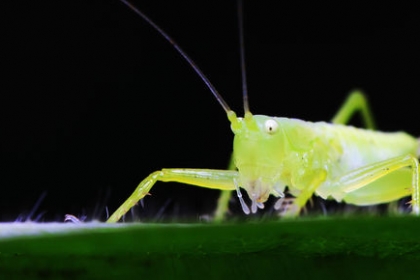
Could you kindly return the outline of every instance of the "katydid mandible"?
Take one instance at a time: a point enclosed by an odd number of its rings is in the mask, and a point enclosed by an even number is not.
[[[420,211],[419,168],[418,158],[420,153],[419,140],[404,132],[387,133],[374,130],[373,118],[364,94],[357,90],[351,93],[330,123],[322,122],[308,122],[297,119],[254,115],[249,110],[245,78],[241,3],[239,0],[238,11],[240,24],[241,56],[244,97],[244,117],[237,117],[208,79],[185,52],[157,25],[128,1],[120,0],[162,35],[191,66],[204,82],[225,111],[234,135],[232,160],[237,170],[190,169],[180,168],[163,169],[152,173],[139,184],[131,196],[111,215],[107,222],[111,223],[116,222],[140,200],[146,195],[157,181],[166,182],[176,182],[225,191],[236,191],[244,214],[255,213],[262,208],[271,194],[279,199],[273,207],[280,209],[286,189],[294,196],[293,205],[286,211],[285,216],[297,216],[306,203],[314,194],[324,199],[331,199],[361,206],[391,202],[411,195],[412,212],[417,215]],[[354,113],[361,113],[366,129],[346,125]],[[251,203],[247,204],[242,195],[241,188],[248,195]]]

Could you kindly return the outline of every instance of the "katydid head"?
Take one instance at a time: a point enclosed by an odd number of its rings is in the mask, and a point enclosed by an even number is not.
[[[278,160],[284,150],[279,147],[279,143],[283,143],[287,144],[287,140],[278,121],[274,118],[262,115],[253,115],[248,111],[243,118],[237,118],[232,111],[228,116],[231,123],[231,128],[234,134],[234,151],[233,153],[234,161],[239,173],[239,180],[236,182],[238,194],[239,194],[238,186],[245,190],[252,202],[251,210],[254,214],[258,208],[263,208],[263,204],[268,198],[270,194],[282,197],[286,185],[281,183],[280,176],[281,175]],[[241,203],[245,213],[247,211],[247,207],[242,200]]]

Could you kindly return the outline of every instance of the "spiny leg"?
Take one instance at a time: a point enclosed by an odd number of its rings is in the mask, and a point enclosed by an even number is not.
[[[411,202],[414,214],[420,214],[419,166],[418,159],[411,155],[404,155],[372,164],[355,170],[339,178],[333,185],[331,189],[337,189],[342,193],[332,194],[335,198],[342,196],[342,200],[352,203],[362,205],[369,205],[387,202],[404,197],[407,193],[411,193],[412,198]],[[411,180],[410,185],[401,184],[397,185],[392,179],[389,184],[374,184],[380,179],[389,174],[398,173],[406,176],[405,172],[399,172],[410,166]],[[352,199],[356,194],[361,197],[353,200]],[[398,181],[403,182],[403,180]],[[346,193],[348,197],[346,198]]]
[[[363,122],[366,128],[371,129],[375,129],[375,124],[373,116],[366,97],[361,91],[358,90],[351,92],[347,98],[344,103],[336,114],[331,121],[332,123],[337,124],[347,124],[351,118],[356,112],[360,112]]]
[[[163,169],[159,171],[153,172],[140,183],[132,194],[111,216],[107,221],[107,223],[115,223],[127,212],[134,206],[136,205],[138,201],[148,194],[150,190],[157,181],[168,182],[176,182],[188,184],[206,188],[225,190],[235,190],[234,182],[238,177],[238,171],[222,170],[200,169]]]

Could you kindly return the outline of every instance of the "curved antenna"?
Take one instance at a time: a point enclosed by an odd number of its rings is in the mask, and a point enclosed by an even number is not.
[[[249,107],[248,96],[248,92],[246,76],[245,57],[244,31],[243,14],[243,2],[242,0],[238,0],[237,2],[238,12],[238,24],[239,30],[240,52],[240,63],[241,67],[242,83],[243,98],[244,112],[245,114],[250,113]]]
[[[125,0],[119,0],[123,3],[142,18],[148,23],[164,37],[177,51],[190,65],[207,86],[212,93],[216,99],[228,114],[231,110],[225,101],[212,84],[191,58],[187,55],[173,39],[156,24],[147,16],[139,10],[133,5],[129,2]]]

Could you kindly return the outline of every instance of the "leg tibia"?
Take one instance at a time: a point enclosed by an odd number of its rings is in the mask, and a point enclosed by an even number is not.
[[[194,185],[201,187],[224,190],[234,190],[235,188],[233,181],[238,177],[237,171],[200,169],[162,169],[161,171],[157,171],[151,174],[140,183],[132,194],[111,216],[107,221],[109,223],[117,222],[124,214],[137,204],[138,201],[148,194],[150,190],[157,181],[168,182],[176,182]]]
[[[161,171],[156,171],[143,180],[138,186],[135,190],[125,202],[111,215],[107,221],[107,223],[113,223],[118,222],[120,218],[139,202],[138,201],[148,194],[149,190],[150,190],[157,180],[160,175],[161,177]]]

